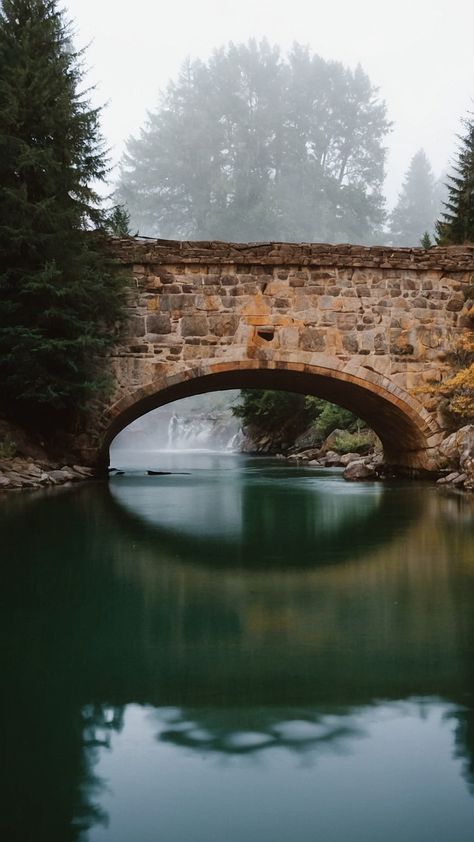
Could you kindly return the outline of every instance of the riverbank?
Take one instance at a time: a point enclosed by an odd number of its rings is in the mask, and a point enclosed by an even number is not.
[[[384,480],[411,474],[385,463],[382,451],[377,449],[365,454],[355,452],[341,453],[329,448],[334,439],[334,433],[318,448],[309,448],[288,454],[277,454],[277,458],[287,461],[296,465],[304,465],[310,467],[336,467],[343,468],[343,478],[349,481],[371,480],[376,479]],[[474,492],[474,425],[468,425],[452,433],[444,439],[440,446],[440,470],[431,476],[436,484],[468,492]]]
[[[0,491],[15,491],[25,489],[38,489],[88,480],[94,477],[94,470],[89,467],[76,464],[68,455],[61,451],[54,451],[37,435],[5,420],[0,418]]]
[[[96,475],[92,468],[68,462],[64,454],[51,456],[43,443],[24,431],[1,420],[0,425],[0,492],[27,489],[37,489],[91,480]],[[383,453],[379,448],[368,453],[354,452],[340,453],[330,447],[336,439],[338,431],[334,431],[319,448],[312,447],[288,454],[277,454],[277,458],[285,460],[290,464],[307,466],[311,468],[332,467],[342,468],[344,479],[350,481],[373,480],[387,480],[407,475],[406,471],[400,471],[384,462]],[[474,493],[474,425],[468,425],[449,435],[440,445],[440,470],[431,477],[439,486]]]
[[[94,475],[92,469],[82,466],[75,465],[71,466],[63,465],[56,465],[48,461],[34,461],[20,457],[0,458],[0,491],[5,491],[25,489],[37,489],[51,486],[55,486],[92,479]]]

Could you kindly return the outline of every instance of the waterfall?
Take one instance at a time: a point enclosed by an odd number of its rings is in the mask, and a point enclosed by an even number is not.
[[[243,435],[236,420],[228,415],[211,417],[205,415],[183,416],[174,413],[170,419],[168,427],[167,451],[197,450],[238,451],[243,439]]]
[[[154,452],[197,451],[232,452],[240,450],[244,438],[239,421],[232,413],[232,407],[238,395],[236,389],[221,393],[206,394],[180,400],[152,411],[133,422],[117,436],[113,444],[113,448]]]
[[[245,438],[242,428],[239,427],[238,431],[234,434],[227,445],[226,450],[233,452],[240,452],[243,443]]]

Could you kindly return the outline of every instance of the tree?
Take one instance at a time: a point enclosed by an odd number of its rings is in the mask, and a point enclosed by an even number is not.
[[[243,425],[250,425],[266,432],[280,429],[284,425],[297,419],[304,422],[308,420],[308,414],[306,410],[305,397],[300,394],[282,391],[250,389],[245,389],[240,392],[240,402],[232,406],[233,415],[243,420]]]
[[[102,358],[115,338],[116,328],[124,318],[123,281],[104,249],[103,239],[90,229],[103,227],[105,217],[92,184],[106,180],[107,160],[99,129],[99,110],[91,108],[86,94],[80,90],[83,79],[82,56],[73,49],[69,27],[55,0],[4,0],[0,18],[0,378],[2,384],[0,408],[12,416],[48,426],[69,422],[104,385]]]
[[[305,429],[312,425],[317,439],[321,442],[336,428],[353,431],[358,428],[358,419],[352,412],[320,398],[282,391],[270,390],[246,389],[240,391],[240,402],[232,406],[233,415],[242,420],[244,426],[250,427],[261,433],[283,432],[286,437],[294,438]]]
[[[107,232],[116,237],[124,237],[131,236],[130,221],[130,215],[124,204],[118,204],[113,207],[107,216],[105,226]]]
[[[353,71],[336,62],[329,62],[296,44],[286,58],[277,47],[251,41],[247,44],[231,45],[215,51],[208,63],[187,60],[177,80],[170,84],[139,136],[129,140],[122,164],[118,194],[130,209],[132,221],[144,234],[166,237],[248,240],[347,240],[368,242],[376,237],[384,219],[382,191],[385,155],[383,140],[389,128],[385,106],[360,66]]]
[[[392,243],[397,246],[414,246],[419,244],[424,234],[430,235],[433,230],[436,218],[435,189],[435,181],[431,167],[424,150],[420,149],[413,157],[408,168],[398,200],[390,218],[390,231]]]
[[[461,244],[467,242],[474,242],[474,114],[462,121],[466,132],[464,136],[459,136],[459,147],[458,158],[448,178],[447,188],[448,196],[444,204],[445,208],[437,225],[437,241],[440,245]]]

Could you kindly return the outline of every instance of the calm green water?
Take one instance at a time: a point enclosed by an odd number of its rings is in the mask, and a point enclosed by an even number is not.
[[[155,477],[127,474],[110,482],[47,493],[8,496],[0,499],[2,721],[2,821],[4,842],[69,842],[454,842],[474,840],[474,507],[462,498],[446,497],[426,485],[345,484],[336,472],[299,470],[280,463],[235,456],[185,455],[147,458],[146,465],[185,473]]]

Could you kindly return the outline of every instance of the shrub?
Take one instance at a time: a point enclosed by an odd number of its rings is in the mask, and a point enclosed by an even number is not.
[[[6,459],[14,457],[16,455],[17,445],[10,436],[6,435],[0,442],[0,459]]]
[[[349,453],[356,453],[365,454],[372,450],[376,442],[376,438],[372,431],[367,430],[353,433],[346,431],[342,432],[334,438],[333,449],[337,452],[342,454]]]

